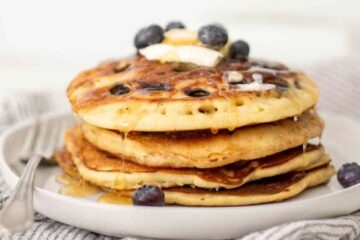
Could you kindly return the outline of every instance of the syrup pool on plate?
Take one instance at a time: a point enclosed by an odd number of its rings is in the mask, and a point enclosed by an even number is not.
[[[120,195],[115,193],[107,192],[109,193],[105,193],[98,198],[98,201],[101,202],[114,204],[127,205],[132,205],[132,201],[131,197],[127,196]]]
[[[83,198],[93,196],[103,191],[99,188],[92,185],[81,179],[77,179],[66,174],[64,174],[57,177],[56,181],[63,185],[59,192],[60,194],[74,197]],[[124,205],[131,205],[132,201],[131,197],[109,192],[108,193],[104,193],[98,198],[98,202],[105,203]]]
[[[68,175],[64,174],[58,177],[57,176],[57,181],[63,185],[59,191],[61,194],[76,197],[87,197],[92,196],[102,191],[98,188],[89,184],[83,180],[81,179],[76,179]]]

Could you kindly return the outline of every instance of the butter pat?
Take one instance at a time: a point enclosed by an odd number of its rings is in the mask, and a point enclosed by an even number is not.
[[[217,51],[200,46],[186,45],[177,46],[166,44],[159,43],[161,44],[155,44],[139,50],[140,54],[142,54],[146,59],[151,60],[158,60],[164,62],[176,62],[191,63],[202,66],[212,67],[217,65],[217,64],[223,56],[223,54]]]
[[[167,44],[176,45],[195,45],[199,44],[199,42],[197,37],[197,33],[198,32],[185,29],[173,29],[166,32],[164,38],[165,36],[163,43]]]

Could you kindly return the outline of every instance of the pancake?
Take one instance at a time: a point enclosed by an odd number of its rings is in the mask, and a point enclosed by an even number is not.
[[[238,127],[276,121],[285,118],[302,114],[305,110],[314,106],[319,98],[316,84],[303,73],[290,70],[282,64],[253,59],[244,61],[225,58],[215,67],[206,67],[177,63],[161,63],[157,61],[150,61],[139,55],[135,55],[128,58],[106,63],[81,73],[73,80],[67,91],[68,98],[75,113],[86,122],[97,127],[119,130],[124,132],[135,131],[155,132],[197,130],[206,129],[228,129],[232,130]],[[276,85],[274,89],[263,91],[242,91],[238,83],[228,80],[229,71],[235,71],[243,77],[240,84],[251,83],[260,79],[264,83]],[[120,90],[121,95],[113,94],[116,89]]]
[[[328,182],[335,173],[334,167],[330,165],[305,172],[295,172],[286,174],[249,183],[239,188],[223,190],[218,191],[187,187],[179,187],[167,189],[163,189],[165,196],[165,203],[190,206],[232,206],[251,205],[282,201],[295,196],[307,189]],[[115,194],[122,196],[132,196],[132,191],[120,191]]]
[[[144,184],[151,184],[166,188],[170,187],[187,185],[210,189],[215,188],[236,188],[241,186],[248,182],[293,171],[297,171],[308,170],[329,163],[330,159],[321,146],[310,145],[307,152],[303,152],[302,147],[287,150],[280,153],[253,161],[241,161],[222,167],[210,169],[200,169],[188,168],[182,169],[150,167],[134,163],[126,159],[121,159],[104,151],[100,150],[91,144],[83,137],[81,127],[77,126],[68,131],[65,138],[67,151],[58,157],[58,161],[60,165],[65,171],[74,167],[70,161],[74,162],[81,177],[87,181],[99,186],[118,190],[127,189],[135,189]]]
[[[328,182],[335,173],[334,167],[330,165],[320,167],[307,171],[293,172],[264,179],[248,183],[239,188],[232,189],[210,190],[191,187],[176,187],[164,189],[166,204],[173,204],[193,206],[234,206],[259,204],[273,202],[278,202],[296,196],[306,189],[312,187]],[[74,178],[79,178],[80,176],[77,171],[76,166],[72,164],[71,154],[64,149],[56,153],[56,159],[65,172]],[[108,191],[113,195],[113,199],[124,196],[132,197],[133,191],[129,190],[118,190],[102,187],[104,190]]]
[[[126,136],[120,132],[99,128],[85,123],[83,126],[83,131],[87,140],[97,147],[120,157],[125,157],[139,164],[157,167],[164,167],[179,168],[183,167],[210,168],[222,166],[241,160],[251,160],[274,154],[307,143],[308,139],[321,135],[324,125],[322,121],[319,117],[313,110],[309,110],[300,116],[295,120],[291,118],[275,122],[239,128],[231,132],[226,130],[222,130],[215,134],[210,131],[194,131],[157,133],[139,132],[129,132]]]
[[[81,177],[77,169],[75,164],[69,151],[64,147],[64,148],[57,150],[54,155],[55,157],[55,161],[66,174],[75,179],[81,179]]]

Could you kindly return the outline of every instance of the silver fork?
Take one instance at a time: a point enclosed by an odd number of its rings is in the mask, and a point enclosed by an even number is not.
[[[38,122],[39,130],[35,137],[27,134],[23,142],[29,142],[28,138],[33,138],[31,156],[11,196],[0,211],[0,227],[8,231],[9,233],[22,232],[30,228],[34,221],[33,196],[34,182],[35,172],[40,162],[51,158],[56,148],[61,147],[63,140],[63,134],[69,124],[70,119],[64,120],[63,119],[51,121]]]

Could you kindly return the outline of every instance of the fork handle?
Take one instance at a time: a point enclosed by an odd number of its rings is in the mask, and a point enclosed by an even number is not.
[[[33,197],[33,193],[35,172],[43,156],[36,154],[32,155],[25,168],[20,178],[17,183],[12,195],[2,208],[0,212],[0,226],[11,233],[19,232],[23,232],[28,229],[32,226],[34,220]]]

